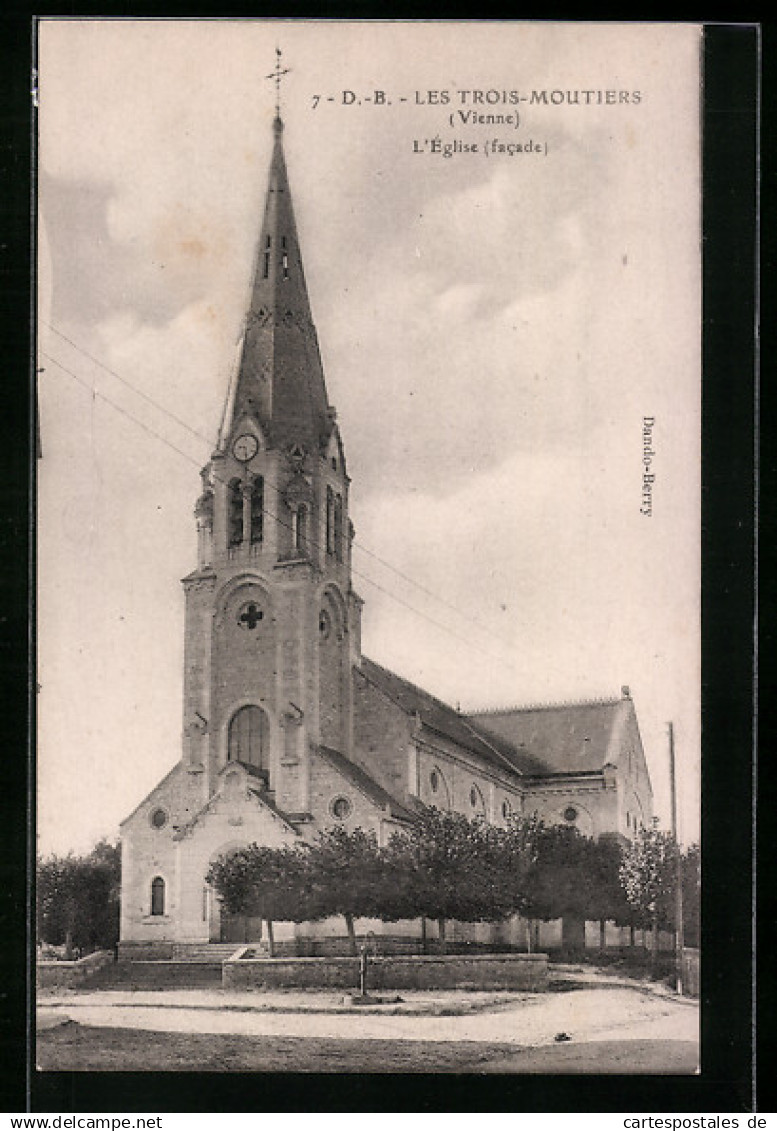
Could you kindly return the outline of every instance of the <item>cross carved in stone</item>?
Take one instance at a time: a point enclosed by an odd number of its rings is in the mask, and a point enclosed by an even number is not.
[[[251,602],[240,615],[239,620],[248,630],[253,630],[263,618],[263,611],[255,604]]]

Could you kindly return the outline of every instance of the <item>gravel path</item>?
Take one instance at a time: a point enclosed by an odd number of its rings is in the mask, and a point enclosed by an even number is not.
[[[573,1041],[632,1040],[698,1040],[698,1004],[641,988],[610,984],[541,994],[468,994],[402,995],[406,1000],[400,1005],[373,1008],[367,1013],[360,1007],[344,1007],[342,994],[245,994],[203,990],[142,992],[98,991],[46,996],[39,1005],[39,1029],[49,1028],[69,1019],[82,1024],[168,1032],[261,1036],[296,1036],[328,1039],[503,1042],[527,1047],[553,1044],[558,1033],[567,1033]],[[458,1007],[468,1011],[447,1016]]]

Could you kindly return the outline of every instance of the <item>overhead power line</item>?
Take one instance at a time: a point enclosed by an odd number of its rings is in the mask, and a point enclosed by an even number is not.
[[[74,341],[51,323],[44,320],[44,324],[72,347],[158,411],[167,416],[191,435],[208,446],[209,452],[213,451],[216,445],[215,439],[196,429],[91,353]],[[372,550],[360,543],[355,543],[354,550],[376,561],[407,583],[477,628],[490,638],[509,651],[513,650],[512,643],[502,638],[484,623],[407,574]],[[281,491],[273,484],[266,485],[281,497]],[[161,440],[168,442],[160,433],[154,433]],[[108,402],[121,411],[114,402]]]
[[[94,397],[98,397],[116,411],[195,466],[199,466],[199,461],[176,445],[163,435],[97,389],[85,379],[47,352],[42,350],[40,354],[71,377]],[[373,587],[391,600],[445,633],[492,659],[517,671],[514,665],[509,660],[490,651],[475,641],[457,632],[448,625],[430,616],[369,577],[352,566],[351,573]],[[292,530],[291,524],[265,506],[263,512],[285,529]],[[312,538],[308,538],[310,544],[320,551],[323,546]],[[216,481],[228,486],[227,481],[214,474]]]

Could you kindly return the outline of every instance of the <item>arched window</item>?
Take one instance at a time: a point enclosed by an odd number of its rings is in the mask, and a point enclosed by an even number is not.
[[[292,524],[294,549],[300,552],[304,552],[306,548],[307,530],[307,509],[304,505],[300,505],[296,510],[292,512]]]
[[[444,810],[450,810],[450,793],[444,776],[439,766],[434,766],[431,770],[428,777],[428,784],[430,803],[437,808]]]
[[[250,540],[252,544],[257,544],[262,542],[263,538],[263,500],[264,494],[263,479],[260,475],[253,482],[251,493],[251,531]]]
[[[228,760],[235,761],[257,768],[266,774],[269,769],[269,732],[267,715],[260,707],[249,705],[239,709],[230,721],[228,737]]]
[[[485,809],[484,801],[480,790],[474,783],[470,789],[469,797],[470,807],[479,815],[484,815]]]
[[[337,495],[334,500],[334,550],[337,561],[342,563],[343,557],[343,505],[341,496]]]
[[[328,554],[333,554],[335,547],[335,525],[334,502],[334,493],[331,487],[327,485],[326,502],[326,549]]]
[[[165,882],[162,877],[157,876],[152,880],[151,887],[151,915],[156,916],[160,916],[165,914]]]
[[[232,547],[241,545],[243,540],[243,503],[242,488],[240,480],[236,478],[230,482],[228,490],[228,544]]]

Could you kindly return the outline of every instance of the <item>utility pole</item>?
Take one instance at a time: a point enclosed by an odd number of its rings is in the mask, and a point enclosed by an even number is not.
[[[673,722],[668,722],[670,770],[671,809],[671,832],[675,842],[677,853],[676,859],[675,900],[675,919],[676,983],[678,995],[683,993],[683,959],[684,939],[683,916],[683,889],[682,858],[678,838],[677,815],[677,792],[675,762],[675,751]]]

